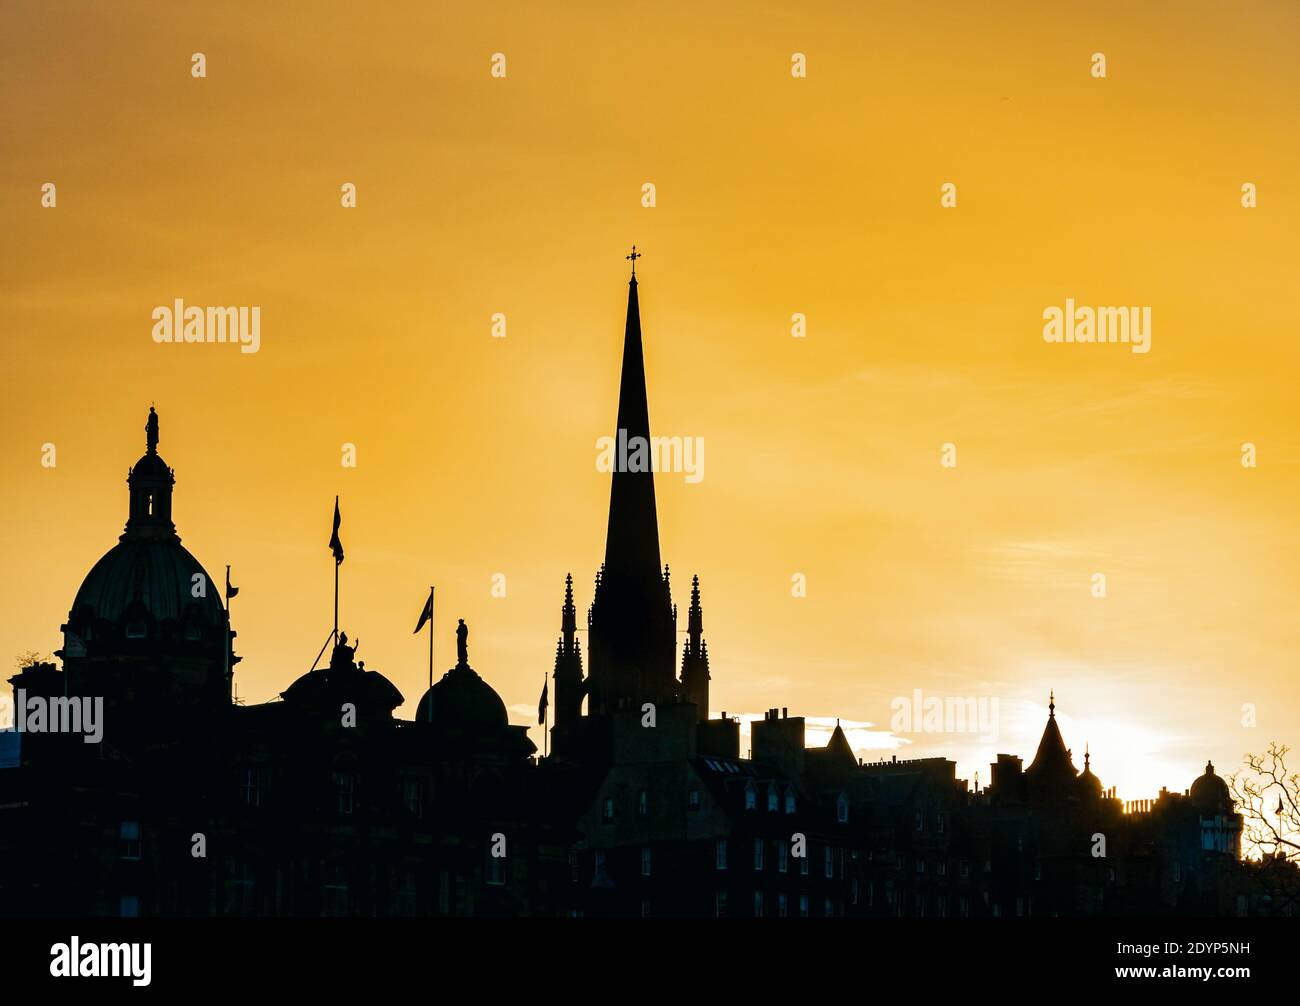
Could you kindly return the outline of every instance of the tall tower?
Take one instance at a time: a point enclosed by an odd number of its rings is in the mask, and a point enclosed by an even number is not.
[[[661,572],[653,473],[650,458],[650,428],[635,265],[634,249],[626,319],[605,558],[598,577],[589,616],[589,713],[601,713],[639,703],[672,701],[681,694],[674,671],[676,620],[666,568]]]
[[[699,579],[696,575],[692,581],[691,602],[688,614],[687,640],[683,650],[681,673],[682,690],[687,701],[695,704],[701,721],[708,719],[709,707],[709,676],[707,643],[703,641],[702,618],[702,608],[700,600]]]

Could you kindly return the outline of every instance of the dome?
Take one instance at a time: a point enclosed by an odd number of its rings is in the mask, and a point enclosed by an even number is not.
[[[72,604],[71,617],[78,621],[87,605],[94,610],[92,617],[118,623],[138,601],[156,621],[180,620],[193,609],[210,626],[224,625],[224,612],[219,596],[220,586],[213,582],[201,565],[175,538],[123,538],[92,567],[78,591]],[[204,596],[194,597],[195,576],[203,576]]]
[[[1212,763],[1207,762],[1205,773],[1194,781],[1190,788],[1190,799],[1197,808],[1205,811],[1232,810],[1233,802],[1226,782],[1214,772]]]
[[[1090,753],[1085,751],[1085,767],[1078,777],[1078,781],[1082,792],[1087,796],[1099,799],[1103,794],[1103,786],[1100,780],[1092,771],[1090,765]]]
[[[508,716],[504,702],[492,687],[466,664],[458,664],[425,692],[417,708],[416,722],[432,724],[436,729],[468,733],[490,733],[504,730],[508,725]]]

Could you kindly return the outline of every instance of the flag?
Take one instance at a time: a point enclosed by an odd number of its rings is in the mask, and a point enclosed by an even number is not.
[[[233,586],[230,581],[230,567],[226,566],[226,577],[225,594],[227,601],[238,595],[239,589],[237,586]]]
[[[339,537],[339,530],[341,523],[341,517],[337,495],[334,513],[331,538],[329,542],[329,546],[333,553],[337,565],[342,563],[344,556],[343,546]]]
[[[549,681],[544,679],[544,685],[539,702],[538,721],[538,725],[544,725],[546,718],[546,712],[548,705],[548,689]]]
[[[432,588],[429,597],[428,597],[420,615],[415,628],[412,634],[418,634],[423,627],[432,617],[433,593]]]

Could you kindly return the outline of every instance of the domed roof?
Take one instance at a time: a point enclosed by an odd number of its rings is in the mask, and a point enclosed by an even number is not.
[[[429,724],[442,731],[476,734],[497,732],[509,726],[506,705],[493,688],[466,664],[458,664],[424,693],[417,710],[416,722]]]
[[[339,637],[332,651],[328,667],[307,672],[294,681],[281,695],[286,703],[310,709],[329,708],[336,711],[342,702],[352,702],[371,711],[377,711],[386,717],[404,701],[404,697],[388,678],[379,672],[366,670],[363,661],[359,663],[353,659],[358,645],[348,646],[345,631]]]
[[[1089,796],[1100,798],[1103,793],[1103,786],[1099,778],[1091,771],[1090,762],[1090,754],[1086,749],[1085,754],[1085,767],[1078,777],[1078,781],[1082,791]]]
[[[181,544],[170,515],[174,474],[157,452],[159,422],[155,410],[151,407],[146,426],[146,452],[128,473],[129,499],[128,519],[118,543],[95,564],[85,578],[73,601],[70,616],[73,623],[94,617],[116,623],[130,611],[136,615],[142,606],[155,621],[178,620],[195,615],[212,627],[225,625],[219,585],[214,583],[197,560]]]
[[[93,609],[93,617],[118,622],[138,601],[155,620],[180,619],[193,609],[211,626],[224,625],[224,612],[219,596],[220,586],[212,581],[197,559],[185,549],[176,537],[124,537],[90,569],[72,603],[71,616],[78,620],[87,606]],[[203,596],[194,597],[196,576],[202,576]]]
[[[1199,809],[1206,811],[1232,810],[1233,802],[1226,782],[1214,772],[1212,763],[1207,761],[1206,772],[1192,783],[1190,790],[1190,801]]]

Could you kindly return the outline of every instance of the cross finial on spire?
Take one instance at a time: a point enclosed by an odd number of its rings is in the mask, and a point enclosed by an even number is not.
[[[637,252],[635,244],[633,244],[631,253],[627,256],[624,257],[632,262],[632,277],[635,278],[636,259],[643,257],[642,254]]]
[[[1049,695],[1049,715],[1054,717],[1054,689]]]

